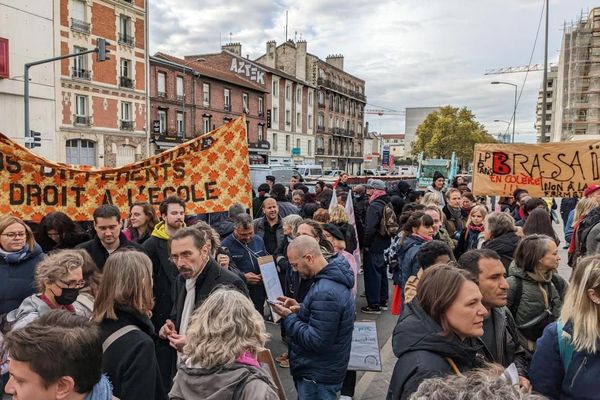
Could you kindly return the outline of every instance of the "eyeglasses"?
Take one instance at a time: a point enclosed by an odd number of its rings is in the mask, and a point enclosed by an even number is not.
[[[85,286],[86,282],[84,281],[72,281],[66,282],[62,280],[59,280],[59,282],[60,282],[68,288],[79,289],[83,288]]]
[[[22,238],[26,237],[26,232],[12,232],[8,233],[4,233],[1,235],[10,238],[8,239]]]

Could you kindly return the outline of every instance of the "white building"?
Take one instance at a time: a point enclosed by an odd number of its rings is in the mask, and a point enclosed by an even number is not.
[[[384,144],[389,145],[390,154],[393,155],[394,159],[401,159],[406,157],[407,155],[405,151],[405,134],[383,134],[382,136]]]
[[[23,74],[24,64],[43,59],[55,57],[59,48],[58,36],[54,34],[55,28],[54,16],[58,14],[58,1],[22,0],[3,0],[0,4],[0,131],[19,144],[24,145],[24,91]],[[30,129],[41,133],[42,146],[35,149],[37,153],[47,158],[56,159],[56,148],[55,144],[56,128],[55,94],[60,63],[49,63],[30,68]]]
[[[436,111],[440,109],[440,107],[416,107],[412,108],[406,108],[405,125],[405,154],[410,157],[412,149],[412,144],[416,138],[416,132],[417,128],[425,119],[429,114]]]

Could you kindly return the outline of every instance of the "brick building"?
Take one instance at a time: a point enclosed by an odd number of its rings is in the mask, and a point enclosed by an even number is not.
[[[150,58],[150,116],[155,151],[159,152],[198,135],[208,132],[237,117],[246,112],[246,118],[250,158],[250,163],[267,163],[268,157],[269,143],[264,140],[266,127],[265,84],[259,79],[262,75],[254,72],[253,79],[243,77],[229,68],[232,64],[232,55],[226,52],[216,54],[188,56],[184,59],[160,53]]]
[[[95,47],[98,38],[105,38],[110,44],[109,60],[99,63],[93,54],[62,60],[60,64],[60,84],[56,92],[57,116],[57,152],[59,160],[74,164],[85,164],[97,166],[119,166],[147,157],[148,153],[148,140],[146,118],[148,105],[146,81],[147,73],[147,13],[145,0],[60,0],[60,54],[76,53]]]

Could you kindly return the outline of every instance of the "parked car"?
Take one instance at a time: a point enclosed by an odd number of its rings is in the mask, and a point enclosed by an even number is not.
[[[281,183],[285,185],[289,182],[290,178],[294,175],[298,175],[298,172],[293,168],[289,166],[274,166],[262,164],[254,164],[250,166],[250,178],[252,185],[253,189],[256,191],[259,185],[266,182],[266,176],[271,175],[275,177],[277,183]]]
[[[298,165],[293,168],[299,173],[300,177],[301,176],[305,178],[317,178],[323,176],[323,169],[321,165],[317,164],[306,164],[302,165]]]

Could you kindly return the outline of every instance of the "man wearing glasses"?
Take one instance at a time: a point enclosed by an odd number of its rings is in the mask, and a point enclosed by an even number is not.
[[[160,329],[158,336],[171,346],[171,359],[167,362],[163,359],[158,359],[159,365],[165,386],[170,388],[174,374],[176,370],[174,349],[180,352],[186,343],[186,330],[193,311],[200,305],[217,286],[233,286],[247,295],[246,285],[238,275],[219,266],[214,259],[210,257],[210,240],[203,231],[190,227],[186,227],[175,232],[170,241],[170,248],[171,260],[179,272],[179,276],[175,283],[176,300],[170,317]]]

